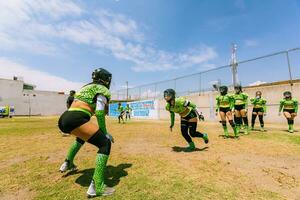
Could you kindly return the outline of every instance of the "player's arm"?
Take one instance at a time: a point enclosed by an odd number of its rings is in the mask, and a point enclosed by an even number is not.
[[[216,99],[216,110],[215,110],[217,114],[219,111],[220,105],[220,101],[218,96]]]
[[[298,111],[298,100],[295,99],[294,102],[295,113],[299,112]]]
[[[250,100],[251,104],[254,104],[252,105],[256,104],[257,100],[257,98],[251,98]]]
[[[244,94],[245,108],[246,109],[248,109],[248,95],[246,94]]]
[[[171,111],[170,110],[170,115],[171,123],[170,128],[172,132],[173,125],[174,127],[175,117],[175,113]]]
[[[235,98],[231,95],[230,96],[230,108],[233,112],[235,103]]]
[[[284,105],[284,101],[286,100],[281,100],[280,103],[279,110],[279,114],[282,110]]]
[[[262,104],[264,113],[268,112],[267,111],[266,100],[264,98]]]
[[[114,142],[114,140],[111,135],[107,132],[106,125],[105,117],[106,113],[105,108],[106,104],[108,103],[107,98],[101,95],[98,95],[97,98],[95,113],[95,115],[97,119],[98,125],[100,129],[107,137],[109,139],[113,142]]]

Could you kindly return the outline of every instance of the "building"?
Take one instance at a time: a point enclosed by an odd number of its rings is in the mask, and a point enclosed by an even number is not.
[[[64,94],[64,92],[44,91],[35,90],[36,86],[31,84],[24,83],[23,79],[15,76],[12,80],[6,79],[0,79],[0,106],[7,106],[5,105],[13,106],[15,110],[15,115],[28,115],[26,116],[35,115],[58,115],[66,110],[66,103],[67,95]]]

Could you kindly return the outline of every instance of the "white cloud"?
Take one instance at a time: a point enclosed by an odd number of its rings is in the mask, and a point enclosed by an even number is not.
[[[246,47],[254,47],[259,45],[259,42],[257,40],[251,39],[246,40],[244,42]]]
[[[260,81],[256,81],[254,82],[249,84],[249,86],[255,86],[267,83],[268,82]]]
[[[59,52],[62,46],[69,43],[93,47],[98,52],[107,52],[116,58],[129,61],[133,63],[132,69],[137,72],[142,71],[157,71],[177,69],[205,63],[217,57],[217,53],[213,48],[203,45],[196,48],[189,49],[185,52],[176,53],[174,52],[169,52],[154,48],[145,43],[145,37],[136,21],[126,16],[103,9],[88,12],[81,6],[75,3],[71,0],[62,1],[58,0],[29,0],[25,1],[21,0],[13,0],[9,1],[0,1],[0,38],[1,48],[8,50],[24,50],[39,54],[55,54]]]
[[[1,78],[13,79],[13,76],[19,76],[24,78],[24,82],[35,85],[37,86],[36,90],[58,91],[64,91],[66,92],[72,89],[77,90],[81,88],[84,84],[79,82],[75,82],[67,80],[61,77],[55,76],[41,71],[35,70],[27,66],[13,61],[6,58],[0,57],[0,64]]]

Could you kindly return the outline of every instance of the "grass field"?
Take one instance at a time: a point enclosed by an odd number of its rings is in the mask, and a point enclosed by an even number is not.
[[[119,124],[114,120],[108,120],[108,129],[115,138],[106,174],[107,185],[115,187],[117,192],[112,196],[104,198],[108,199],[144,200],[151,199],[238,199],[300,199],[300,131],[293,134],[285,132],[286,125],[266,125],[268,131],[264,133],[254,132],[247,136],[242,136],[239,140],[229,139],[225,140],[219,136],[222,132],[220,124],[205,122],[199,124],[198,130],[208,132],[210,137],[210,143],[206,146],[200,138],[194,140],[198,148],[196,152],[184,152],[186,144],[181,136],[178,123],[174,131],[169,133],[169,121],[131,121],[126,124]],[[67,151],[74,138],[61,136],[56,125],[58,119],[54,117],[37,118],[39,117],[25,118],[0,119],[0,199],[86,199],[86,191],[93,173],[95,156],[97,151],[91,144],[85,144],[74,161],[80,169],[76,173],[64,175],[58,172],[58,168],[64,160]]]

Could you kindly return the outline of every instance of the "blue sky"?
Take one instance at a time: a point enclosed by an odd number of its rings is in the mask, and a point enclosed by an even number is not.
[[[121,89],[128,80],[130,85],[134,86],[172,78],[217,67],[229,63],[230,55],[230,43],[235,42],[238,46],[238,61],[278,51],[300,46],[300,0],[267,0],[263,1],[255,0],[229,0],[225,1],[209,0],[189,0],[185,1],[177,0],[91,0],[87,1],[79,0],[52,0],[48,1],[38,0],[12,0],[0,2],[0,78],[10,78],[14,75],[23,76],[25,81],[37,85],[37,89],[66,91],[72,88],[78,89],[81,85],[90,81],[90,74],[94,68],[103,66],[113,73],[113,84],[112,89]],[[258,81],[266,81],[279,80],[288,78],[283,56],[270,60],[249,64],[240,70],[240,76],[246,84]],[[296,77],[300,78],[300,52],[291,55],[293,71]],[[272,70],[272,75],[259,77],[252,77],[248,75],[268,65],[265,70]],[[222,75],[210,74],[205,82],[220,78]],[[230,82],[229,72],[225,82]]]

